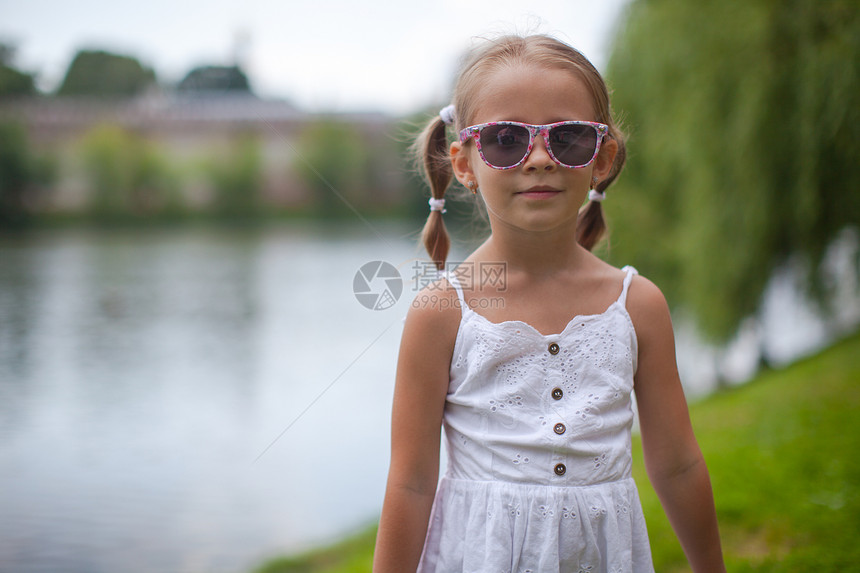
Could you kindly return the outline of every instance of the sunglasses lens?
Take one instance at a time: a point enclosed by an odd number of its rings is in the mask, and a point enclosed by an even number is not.
[[[515,165],[526,156],[529,146],[529,133],[527,129],[521,126],[500,124],[483,127],[480,132],[481,151],[486,161],[494,166],[502,168]]]
[[[554,156],[563,164],[572,167],[578,167],[587,164],[594,156],[598,139],[598,132],[592,125],[570,124],[556,127],[550,130],[550,148]]]

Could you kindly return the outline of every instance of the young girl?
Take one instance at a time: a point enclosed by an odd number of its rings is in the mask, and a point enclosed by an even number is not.
[[[645,522],[631,471],[631,393],[635,389],[647,471],[694,571],[724,571],[708,472],[693,434],[675,362],[673,333],[667,305],[659,289],[630,268],[615,269],[589,252],[605,230],[600,202],[625,161],[624,138],[611,117],[607,89],[597,70],[575,49],[546,36],[503,37],[473,54],[460,74],[452,103],[427,128],[418,142],[433,195],[424,241],[439,270],[444,270],[449,241],[442,221],[444,194],[453,176],[486,205],[492,234],[465,262],[416,297],[404,327],[394,394],[391,465],[373,566],[376,573],[509,572],[516,573],[653,571]],[[440,427],[444,425],[449,459],[445,476],[438,482]],[[489,283],[482,269],[504,270]],[[445,129],[450,126],[456,139],[449,146]]]

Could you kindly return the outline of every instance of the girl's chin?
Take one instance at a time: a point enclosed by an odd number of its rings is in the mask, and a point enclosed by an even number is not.
[[[572,213],[567,218],[558,213],[540,213],[520,214],[508,213],[501,216],[497,214],[490,219],[491,227],[494,232],[503,228],[522,232],[543,234],[544,233],[566,232],[575,233],[577,213]]]

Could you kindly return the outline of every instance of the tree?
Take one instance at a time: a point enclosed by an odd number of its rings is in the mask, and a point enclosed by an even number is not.
[[[299,154],[294,162],[294,168],[301,179],[313,193],[315,206],[318,214],[325,217],[346,215],[357,208],[362,195],[370,185],[370,152],[363,137],[354,126],[331,119],[322,119],[311,124],[301,133],[298,146]]]
[[[245,73],[237,66],[203,66],[192,69],[177,86],[177,92],[208,92],[251,93],[249,82]]]
[[[140,93],[156,82],[154,70],[143,66],[136,58],[98,51],[81,50],[76,54],[69,67],[57,94],[65,96],[88,96],[129,97]]]
[[[0,99],[12,97],[30,96],[36,93],[34,82],[34,76],[16,69],[13,64],[15,53],[15,49],[11,46],[0,43]]]
[[[25,222],[27,218],[27,213],[25,207],[25,198],[27,189],[31,182],[30,159],[29,147],[25,132],[21,126],[5,123],[0,125],[0,227],[17,226]]]
[[[826,278],[820,269],[828,245],[846,227],[860,224],[860,16],[853,2],[833,0],[728,0],[693,4],[684,0],[633,0],[616,40],[607,74],[614,89],[614,105],[631,131],[628,165],[613,193],[618,201],[607,205],[612,229],[611,257],[639,266],[663,286],[669,299],[692,313],[703,333],[718,342],[732,337],[743,319],[756,313],[768,281],[778,267],[799,260],[807,270],[809,292],[819,301],[826,300]]]
[[[153,143],[134,133],[112,125],[98,125],[87,133],[81,143],[82,161],[90,192],[88,212],[98,222],[111,223],[121,220],[139,219],[159,215],[178,215],[183,207],[180,200],[177,179],[164,156]]]
[[[237,135],[231,142],[229,152],[210,163],[208,173],[215,192],[213,209],[216,216],[226,220],[248,221],[259,217],[262,213],[261,207],[263,183],[262,152],[258,138],[250,133]]]
[[[56,180],[57,170],[56,158],[52,155],[34,152],[24,125],[0,121],[0,229],[26,226],[32,222],[33,212],[44,198],[49,188]]]

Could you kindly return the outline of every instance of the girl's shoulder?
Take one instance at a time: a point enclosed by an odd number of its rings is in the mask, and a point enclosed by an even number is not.
[[[647,278],[637,274],[630,283],[626,303],[626,308],[635,329],[641,350],[643,344],[647,346],[651,342],[662,344],[674,339],[672,324],[668,304],[661,290]]]
[[[412,301],[406,319],[405,329],[419,337],[431,337],[436,341],[442,341],[453,350],[453,344],[459,328],[461,314],[459,297],[452,283],[445,276],[440,278],[425,285],[416,295]]]
[[[642,275],[633,267],[627,266],[620,268],[613,265],[594,254],[589,252],[587,268],[592,277],[607,284],[616,284],[619,289],[629,274],[633,274],[627,292],[626,305],[631,315],[658,310],[661,306],[665,306],[665,299],[660,289],[651,281]]]
[[[661,290],[649,279],[637,273],[632,279],[629,288],[627,298],[627,308],[632,317],[635,315],[646,319],[655,314],[661,314],[668,311],[668,306],[665,298]]]
[[[411,304],[410,313],[416,312],[422,315],[436,312],[430,315],[434,320],[444,320],[451,315],[458,314],[449,311],[459,309],[459,298],[457,290],[459,285],[457,273],[452,272],[444,274],[435,280],[427,283],[421,288],[414,298]]]

